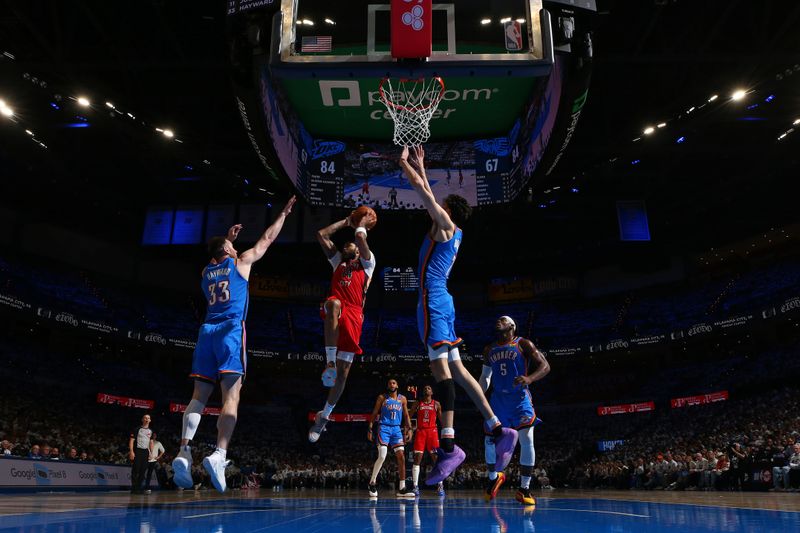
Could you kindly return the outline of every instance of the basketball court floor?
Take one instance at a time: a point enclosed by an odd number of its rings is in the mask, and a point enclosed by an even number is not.
[[[800,531],[800,495],[788,493],[715,493],[552,491],[539,495],[536,508],[526,508],[513,501],[511,491],[503,491],[499,499],[488,505],[477,491],[453,492],[443,499],[425,494],[418,500],[398,500],[388,495],[372,502],[361,492],[323,491],[274,492],[262,491],[235,491],[222,496],[213,491],[157,492],[150,495],[131,495],[125,492],[5,495],[0,501],[0,532],[40,532],[81,533],[113,531],[121,533],[180,532],[257,532],[261,531],[394,533],[419,531],[550,532],[624,532],[647,533],[682,532],[731,532],[786,533]]]

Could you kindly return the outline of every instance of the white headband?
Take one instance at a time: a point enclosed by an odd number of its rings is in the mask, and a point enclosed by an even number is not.
[[[504,319],[511,323],[512,327],[516,330],[516,326],[515,321],[510,317],[505,315],[498,318],[498,320],[500,320]]]

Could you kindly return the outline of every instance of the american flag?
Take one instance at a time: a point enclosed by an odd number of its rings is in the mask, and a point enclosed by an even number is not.
[[[328,52],[332,50],[332,36],[302,36],[301,52]]]

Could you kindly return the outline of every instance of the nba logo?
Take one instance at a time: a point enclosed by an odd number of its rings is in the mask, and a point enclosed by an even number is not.
[[[515,20],[504,22],[505,40],[505,47],[507,51],[521,51],[523,47],[523,42],[521,30],[521,24]]]

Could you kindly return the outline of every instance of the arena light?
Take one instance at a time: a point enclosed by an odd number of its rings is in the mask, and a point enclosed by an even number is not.
[[[708,100],[708,102],[712,102],[718,98],[718,95],[714,94]]]
[[[658,128],[662,128],[666,126],[666,124],[667,123],[663,122],[657,125]]]
[[[28,135],[32,136],[35,134],[30,130],[26,129],[25,131]]]
[[[501,25],[509,22],[513,19],[510,17],[505,17],[500,20]]]
[[[696,108],[693,106],[691,107],[687,110],[687,114],[692,113]]]
[[[800,125],[800,118],[793,120],[793,125]]]
[[[1,107],[0,108],[0,114],[1,114],[6,117],[12,117],[14,114],[13,110],[9,107],[5,105]]]
[[[309,26],[313,26],[316,24],[311,20],[307,19],[303,19],[302,22],[305,25]]]
[[[172,130],[168,129],[164,129],[163,132],[162,132],[165,137],[170,138],[174,137],[174,133]]]
[[[685,141],[685,137],[683,136],[679,136],[681,137],[677,138],[676,143],[679,144],[683,143]]]
[[[108,108],[113,109],[115,109],[115,105],[114,107],[113,103],[107,101],[105,104]]]
[[[525,24],[526,20],[523,18],[519,18],[515,21],[521,24]]]
[[[491,19],[487,18],[483,19],[480,22],[481,25],[487,25],[491,23],[492,21]]]
[[[82,106],[85,107],[89,107],[92,103],[85,97],[82,96],[77,98],[77,103]]]
[[[738,101],[743,99],[746,95],[746,91],[742,89],[738,89],[731,94],[731,97],[734,101]]]
[[[646,135],[651,135],[655,130],[655,128],[651,126],[647,126],[643,131],[643,134]]]
[[[333,20],[329,18],[325,18],[324,21],[327,24],[331,25],[335,25],[336,24]]]

